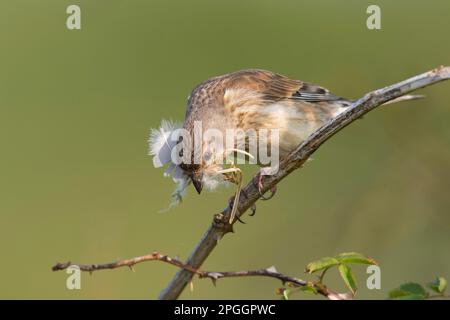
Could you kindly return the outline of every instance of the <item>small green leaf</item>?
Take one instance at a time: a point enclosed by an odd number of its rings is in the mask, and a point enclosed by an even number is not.
[[[401,290],[402,289],[397,288],[389,292],[389,298],[395,300],[420,300],[424,299],[424,296],[423,295],[413,294],[409,292]]]
[[[443,277],[437,277],[436,280],[428,284],[428,287],[432,290],[437,293],[441,293],[442,294],[446,290],[447,284],[447,280]]]
[[[375,260],[371,258],[355,252],[349,252],[347,253],[342,253],[335,257],[340,263],[350,263],[365,264],[376,265],[378,264]]]
[[[317,294],[317,291],[313,286],[307,285],[306,286],[300,287],[299,288],[300,291],[316,294]]]
[[[346,285],[352,293],[353,295],[357,292],[356,280],[351,268],[344,264],[340,264],[338,268],[342,278],[344,281]]]
[[[389,293],[389,297],[390,299],[413,300],[417,300],[424,299],[428,297],[428,293],[425,290],[420,284],[414,283],[407,283],[402,285],[398,288],[393,290]]]
[[[412,283],[412,282],[410,283],[406,283],[400,286],[400,290],[402,290],[412,294],[416,294],[420,295],[427,296],[427,294],[423,286],[417,283]]]
[[[404,291],[399,289],[400,288],[398,288],[391,290],[389,293],[389,298],[392,299],[398,299],[404,296],[408,295],[408,293]]]
[[[321,270],[326,269],[339,264],[338,260],[332,257],[325,257],[323,258],[312,262],[307,265],[305,271],[309,273],[312,273]]]

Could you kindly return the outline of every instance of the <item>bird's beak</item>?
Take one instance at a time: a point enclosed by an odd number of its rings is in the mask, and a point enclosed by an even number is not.
[[[198,175],[194,175],[191,179],[193,184],[195,188],[199,195],[200,194],[201,194],[202,189],[203,185],[202,181],[203,175],[201,174],[196,174]]]

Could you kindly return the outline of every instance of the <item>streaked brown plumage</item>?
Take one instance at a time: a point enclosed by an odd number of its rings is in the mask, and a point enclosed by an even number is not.
[[[225,132],[225,128],[257,129],[280,129],[280,158],[284,157],[302,142],[312,132],[352,103],[332,94],[325,88],[298,80],[294,80],[282,75],[263,70],[243,70],[207,80],[196,87],[189,97],[185,120],[183,127],[191,132],[195,121],[202,121],[204,131],[210,128],[217,128]],[[183,166],[187,174],[194,180],[201,179],[204,168],[200,165]],[[194,181],[197,191],[201,190],[202,181]]]

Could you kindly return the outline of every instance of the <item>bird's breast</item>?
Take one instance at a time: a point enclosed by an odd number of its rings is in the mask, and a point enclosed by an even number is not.
[[[301,102],[281,101],[279,102],[260,104],[247,104],[233,110],[232,114],[236,127],[245,130],[250,130],[269,132],[272,130],[278,131],[279,138],[278,140],[280,157],[283,157],[292,151],[308,137],[312,133],[320,127],[326,122],[344,110],[339,106],[331,106],[329,103],[325,104]]]

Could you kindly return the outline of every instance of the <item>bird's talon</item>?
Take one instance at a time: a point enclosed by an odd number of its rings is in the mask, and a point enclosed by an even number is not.
[[[243,224],[245,224],[247,223],[242,220],[240,218],[237,214],[236,216],[236,220]]]
[[[258,190],[261,200],[269,200],[275,195],[277,188],[276,186],[271,187],[270,189],[271,193],[268,197],[264,196],[264,193],[262,192],[263,186],[263,175],[260,174],[262,173],[259,173],[257,185]]]
[[[270,190],[271,194],[267,197],[264,197],[263,201],[264,200],[269,200],[276,194],[277,190],[277,186],[274,186],[270,188]]]
[[[251,211],[253,212],[249,213],[249,216],[254,216],[256,213],[256,204],[253,204],[251,207]]]

